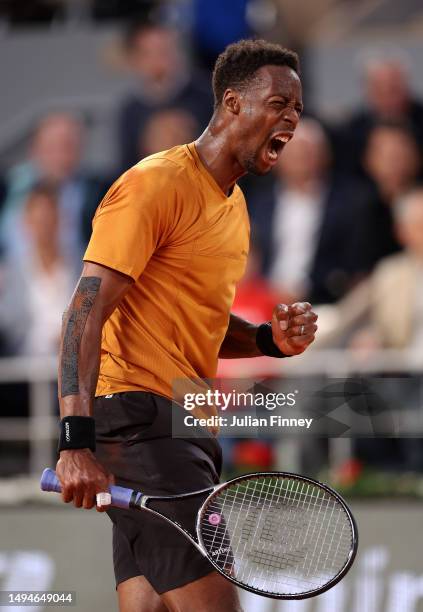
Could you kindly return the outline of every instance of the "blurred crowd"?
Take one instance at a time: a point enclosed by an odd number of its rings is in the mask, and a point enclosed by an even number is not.
[[[423,338],[423,254],[423,187],[418,185],[422,175],[423,103],[414,96],[412,77],[402,57],[384,56],[370,58],[362,68],[362,106],[336,122],[321,121],[312,108],[307,108],[292,141],[288,143],[273,172],[265,178],[247,177],[241,181],[251,217],[252,239],[247,274],[239,286],[233,310],[256,323],[270,318],[274,303],[306,300],[321,308],[321,328],[317,345],[330,347],[419,349]],[[193,68],[177,30],[156,22],[136,22],[124,32],[123,43],[127,65],[133,74],[133,86],[116,109],[115,168],[105,168],[103,176],[93,175],[81,162],[89,135],[82,119],[62,109],[41,117],[33,129],[25,158],[12,167],[0,169],[0,349],[3,356],[54,354],[58,348],[61,318],[81,268],[81,258],[90,235],[92,215],[108,187],[119,174],[145,156],[195,139],[204,129],[214,110],[209,73]],[[269,452],[265,448],[261,456],[271,463]]]
[[[360,344],[393,348],[417,347],[416,333],[423,318],[423,299],[419,293],[423,235],[419,222],[419,206],[423,206],[423,191],[418,187],[422,172],[423,104],[414,97],[410,74],[402,58],[387,56],[369,58],[362,71],[362,106],[337,123],[322,122],[308,107],[292,141],[288,145],[271,175],[264,178],[248,177],[241,180],[252,222],[252,244],[248,271],[238,290],[234,310],[255,321],[269,318],[274,301],[308,300],[315,305],[332,305],[323,309],[322,345]],[[2,355],[53,354],[57,348],[60,316],[81,267],[81,258],[91,232],[91,219],[100,200],[115,177],[143,157],[195,139],[205,127],[214,109],[209,74],[193,68],[177,29],[150,21],[136,21],[125,30],[123,42],[127,64],[133,75],[133,86],[115,110],[115,168],[105,168],[102,176],[94,176],[81,162],[89,135],[81,118],[59,109],[39,119],[29,139],[26,157],[12,167],[1,169],[0,234],[0,326]],[[383,331],[383,322],[397,316],[402,324]],[[407,303],[407,313],[400,304]]]

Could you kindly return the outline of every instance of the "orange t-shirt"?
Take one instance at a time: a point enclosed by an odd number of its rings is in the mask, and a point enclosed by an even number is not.
[[[184,378],[210,378],[215,376],[219,350],[227,330],[236,284],[244,273],[249,245],[249,221],[243,194],[237,184],[228,198],[199,159],[193,142],[146,158],[126,172],[113,184],[97,209],[93,222],[93,233],[83,260],[104,265],[131,277],[135,281],[103,327],[100,370],[96,396],[131,390],[146,390],[171,398],[173,380]]]

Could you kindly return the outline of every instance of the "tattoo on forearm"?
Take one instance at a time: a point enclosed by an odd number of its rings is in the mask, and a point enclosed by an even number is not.
[[[95,277],[82,277],[79,282],[72,302],[65,314],[64,325],[65,326],[63,340],[61,360],[61,398],[70,395],[79,394],[78,367],[78,357],[81,340],[87,319],[91,310],[101,283],[101,278]]]

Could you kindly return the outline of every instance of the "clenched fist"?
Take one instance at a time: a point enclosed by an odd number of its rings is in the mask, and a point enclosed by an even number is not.
[[[288,356],[300,354],[314,341],[317,328],[316,322],[318,317],[312,310],[311,305],[307,302],[298,302],[290,305],[282,304],[278,304],[274,309],[272,317],[272,330],[273,340],[281,352]]]
[[[65,503],[73,502],[76,507],[82,507],[86,509],[90,509],[95,506],[98,512],[104,511],[105,506],[96,506],[96,493],[107,492],[110,484],[114,484],[114,477],[107,472],[97,461],[93,453],[88,449],[80,449],[78,450],[65,450],[61,451],[59,460],[56,467],[56,473],[60,481],[62,489],[62,498]]]

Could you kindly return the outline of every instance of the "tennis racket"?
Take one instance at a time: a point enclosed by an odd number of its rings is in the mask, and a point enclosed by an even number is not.
[[[245,475],[208,489],[175,496],[150,496],[134,490],[110,485],[112,506],[151,512],[170,523],[187,537],[191,542],[210,562],[219,573],[238,586],[255,593],[277,599],[303,599],[323,593],[340,581],[350,568],[354,560],[358,544],[357,528],[352,514],[344,500],[331,488],[312,479],[288,473],[266,472]],[[149,506],[150,502],[201,497],[209,493],[198,510],[195,534],[191,534],[181,525]],[[54,471],[46,468],[41,479],[41,490],[61,492],[60,483]]]

